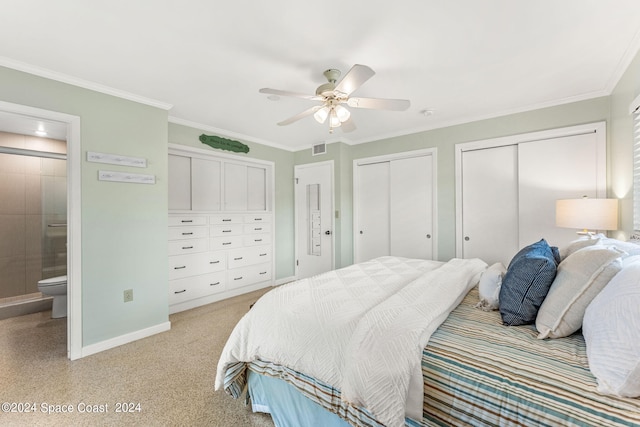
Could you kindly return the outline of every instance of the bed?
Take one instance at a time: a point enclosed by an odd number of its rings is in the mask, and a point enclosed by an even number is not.
[[[561,339],[541,340],[535,325],[505,327],[499,311],[484,311],[477,308],[479,298],[478,281],[488,266],[480,260],[425,261],[394,257],[383,257],[277,288],[262,297],[236,327],[223,351],[218,366],[216,387],[238,398],[246,391],[254,411],[270,412],[277,426],[402,426],[516,425],[525,426],[575,425],[580,426],[640,426],[640,399],[602,394],[588,364],[585,341],[579,332]]]

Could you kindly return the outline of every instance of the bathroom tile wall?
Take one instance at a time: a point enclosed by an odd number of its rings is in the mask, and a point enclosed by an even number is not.
[[[46,228],[43,224],[66,223],[66,161],[0,153],[0,303],[27,294],[37,293],[37,282],[43,278],[56,276],[57,271],[46,268],[56,263],[66,264],[66,258],[53,260],[43,256],[43,244],[51,248],[52,257],[62,258],[66,257],[66,228]],[[66,153],[66,142],[51,139],[0,132],[0,146],[62,153]],[[43,206],[47,207],[43,213]]]

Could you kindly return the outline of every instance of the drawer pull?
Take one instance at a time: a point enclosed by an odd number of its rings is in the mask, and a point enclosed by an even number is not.
[[[210,264],[216,264],[220,262],[221,261],[218,260],[214,261],[210,261]]]
[[[194,221],[192,220],[181,220],[182,223],[191,223]]]
[[[211,283],[210,286],[215,286],[220,284],[220,282],[214,282],[216,283]]]
[[[261,231],[262,229],[262,227],[258,227],[253,229],[255,230],[253,231]]]
[[[260,242],[263,240],[261,239],[254,239],[255,242]]]
[[[192,246],[185,246],[181,248],[184,250],[191,249],[195,248]]]
[[[186,292],[186,289],[184,289],[180,291],[175,291],[174,294],[178,294]]]
[[[182,269],[186,268],[186,266],[181,266],[177,267],[174,267],[175,270]]]
[[[244,277],[241,276],[239,277],[234,278],[234,281],[240,280]]]
[[[233,242],[223,242],[222,245],[229,245]]]
[[[182,235],[184,236],[189,235],[193,235],[193,232],[183,232]]]
[[[228,233],[232,231],[233,230],[222,230],[223,233]]]
[[[230,219],[226,218],[221,220],[224,222],[229,222],[232,220]]]
[[[244,258],[242,257],[238,257],[234,258],[234,260],[240,260]]]
[[[264,219],[260,218],[254,218],[255,221],[261,221]]]
[[[268,253],[266,253],[259,254],[260,257],[268,255],[266,254]]]
[[[258,273],[261,275],[267,274],[267,272],[265,271],[263,272]]]

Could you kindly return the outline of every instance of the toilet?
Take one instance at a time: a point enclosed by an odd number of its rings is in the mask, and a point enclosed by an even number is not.
[[[43,279],[38,282],[38,289],[42,294],[53,297],[52,311],[51,318],[61,318],[67,316],[67,275]]]

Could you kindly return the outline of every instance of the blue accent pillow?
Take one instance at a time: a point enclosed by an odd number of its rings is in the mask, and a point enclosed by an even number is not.
[[[545,298],[556,275],[557,265],[553,250],[544,239],[543,239],[520,250],[511,261],[504,277],[499,296],[499,309],[504,325],[513,326],[534,323],[539,309]]]

